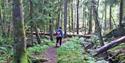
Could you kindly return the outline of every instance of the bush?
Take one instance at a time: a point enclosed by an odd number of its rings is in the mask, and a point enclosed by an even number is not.
[[[59,48],[57,50],[58,59],[58,63],[94,63],[94,59],[91,57],[87,55],[89,54],[83,54],[84,50],[82,48],[80,44],[79,38],[78,37],[74,37],[69,40],[71,41],[68,41]]]
[[[33,54],[38,54],[42,52],[49,47],[46,45],[36,45],[32,47],[30,47],[27,49],[30,55]]]

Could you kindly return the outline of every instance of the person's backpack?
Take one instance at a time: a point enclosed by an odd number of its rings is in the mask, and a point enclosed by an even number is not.
[[[56,37],[61,37],[62,36],[60,31],[57,31],[56,33]]]

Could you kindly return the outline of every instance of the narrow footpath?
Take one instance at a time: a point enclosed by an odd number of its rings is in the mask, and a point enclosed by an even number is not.
[[[56,59],[57,61],[57,55],[56,48],[54,47],[49,47],[43,54],[44,57],[47,58],[48,61],[46,62],[43,63],[57,63]]]
[[[49,61],[43,62],[46,63],[57,63],[57,50],[56,52],[57,47],[53,46],[51,46],[42,54],[44,58],[45,58]],[[64,39],[62,43],[62,44],[68,40],[66,39]]]

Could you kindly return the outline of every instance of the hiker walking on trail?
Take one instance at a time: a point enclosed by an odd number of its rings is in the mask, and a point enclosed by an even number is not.
[[[62,27],[59,27],[56,32],[56,47],[58,47],[58,43],[61,47],[62,42],[63,32],[62,31]]]

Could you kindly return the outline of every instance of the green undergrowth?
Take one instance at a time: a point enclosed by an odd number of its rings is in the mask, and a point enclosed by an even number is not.
[[[61,47],[57,49],[58,61],[58,63],[96,63],[93,61],[95,61],[89,54],[85,53],[85,52],[82,47],[81,48],[80,42],[78,37],[74,37],[72,38],[61,46]]]
[[[40,44],[36,45],[32,47],[30,47],[27,49],[29,54],[31,55],[34,54],[38,54],[42,52],[48,48],[48,46],[46,45],[38,45]]]
[[[27,49],[29,54],[31,55],[34,54],[39,54],[43,52],[49,47],[53,45],[54,45],[54,41],[51,41],[46,39],[42,39],[42,43],[40,44],[35,45],[32,47],[30,47]]]
[[[5,45],[12,45],[14,41],[13,42],[13,38],[9,37],[4,37],[0,36],[0,46]]]
[[[10,60],[10,59],[13,54],[12,47],[10,46],[0,46],[0,63],[5,63]]]
[[[110,51],[113,51],[118,50],[123,48],[124,50],[125,48],[125,43],[123,43],[111,49]]]
[[[125,50],[125,43],[123,43],[115,47],[110,50],[111,51],[113,52],[114,51],[118,52],[120,50]],[[123,63],[125,63],[125,55],[123,51],[122,54],[121,52],[118,56],[117,55],[115,59],[121,61]]]
[[[13,49],[12,49],[13,48],[12,45],[11,45],[12,43],[6,43],[6,41],[3,40],[3,38],[0,37],[1,40],[0,40],[0,63],[7,63],[7,61],[11,61],[12,59],[11,58],[13,56]],[[53,46],[55,43],[54,42],[55,40],[54,41],[51,41],[47,39],[42,39],[42,41],[41,44],[34,44],[32,47],[28,47],[26,51],[27,51],[28,56],[31,56],[35,54],[35,55],[38,55],[45,51],[45,50],[47,50],[48,47]],[[8,42],[13,40],[8,39]],[[6,45],[6,44],[9,44],[9,45]],[[5,43],[6,43],[6,44]]]

